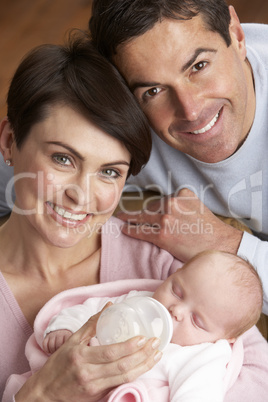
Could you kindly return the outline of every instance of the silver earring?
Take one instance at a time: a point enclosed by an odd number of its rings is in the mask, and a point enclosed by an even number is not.
[[[11,164],[11,162],[8,158],[5,162],[7,166],[10,166]]]

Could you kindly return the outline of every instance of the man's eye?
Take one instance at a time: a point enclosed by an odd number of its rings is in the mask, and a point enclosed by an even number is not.
[[[207,64],[207,62],[202,61],[197,63],[193,66],[193,71],[196,72],[197,72],[203,69]]]
[[[53,158],[58,164],[67,166],[71,165],[71,162],[69,157],[65,155],[57,154],[58,155],[53,155]]]
[[[160,92],[160,88],[154,87],[152,88],[151,88],[145,92],[145,95],[151,97],[155,96],[156,95]]]

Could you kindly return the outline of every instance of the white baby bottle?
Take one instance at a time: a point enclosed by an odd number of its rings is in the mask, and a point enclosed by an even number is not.
[[[122,302],[113,305],[104,310],[100,316],[97,323],[96,333],[99,343],[103,345],[121,342],[138,335],[142,335],[149,338],[156,337],[161,340],[159,350],[163,350],[169,343],[172,337],[173,329],[172,319],[167,309],[159,302],[151,297],[141,296],[135,296],[126,299]]]

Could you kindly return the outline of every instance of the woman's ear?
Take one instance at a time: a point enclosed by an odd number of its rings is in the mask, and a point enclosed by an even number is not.
[[[12,158],[12,148],[15,143],[13,129],[12,129],[7,117],[6,117],[1,121],[0,126],[0,150],[2,154],[5,161],[10,160],[11,162]]]

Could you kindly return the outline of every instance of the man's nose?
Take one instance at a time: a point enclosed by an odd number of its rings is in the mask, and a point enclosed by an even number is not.
[[[204,101],[203,100],[199,89],[192,84],[187,85],[179,85],[174,88],[173,93],[173,102],[175,109],[176,117],[192,122],[197,120],[201,112],[204,105]]]

